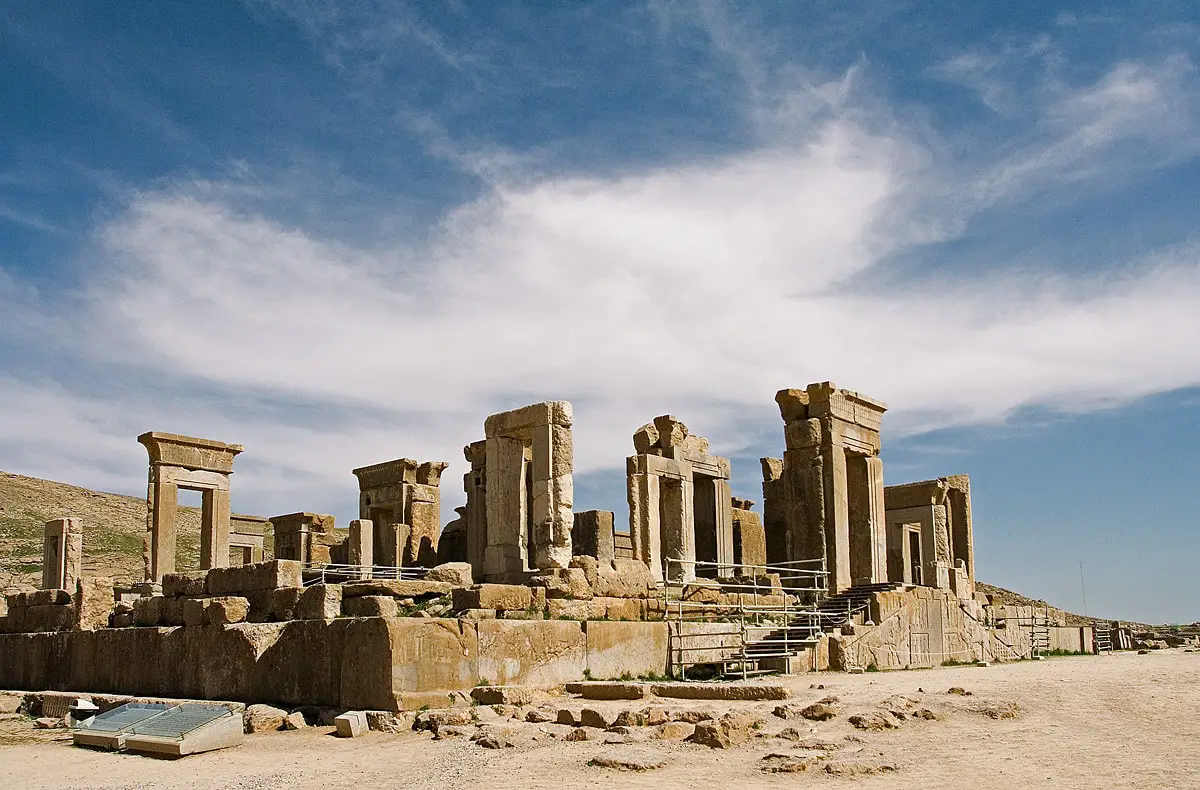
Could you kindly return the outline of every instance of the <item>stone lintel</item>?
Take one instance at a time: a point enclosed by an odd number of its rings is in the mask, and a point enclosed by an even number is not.
[[[944,478],[888,486],[884,487],[885,510],[898,510],[940,504],[944,503],[949,486]]]
[[[411,483],[416,482],[416,470],[418,466],[418,461],[408,458],[402,458],[353,469],[352,473],[359,479],[360,490],[364,490],[402,483]]]
[[[265,534],[266,527],[271,525],[271,521],[265,517],[253,515],[237,514],[231,514],[230,519],[230,526],[231,534],[261,536]]]
[[[566,401],[550,401],[530,405],[516,409],[491,415],[485,419],[485,437],[490,438],[515,433],[527,433],[532,427],[540,425],[558,425],[564,427],[571,427],[573,420],[573,412],[571,404]]]
[[[189,469],[227,473],[231,473],[234,456],[244,451],[244,445],[223,443],[218,441],[163,432],[152,431],[144,433],[137,439],[147,448],[151,465],[165,465],[178,466]]]
[[[284,515],[272,516],[269,520],[273,526],[276,534],[291,532],[310,531],[322,533],[332,533],[335,523],[334,515],[320,514],[308,512],[298,512]]]

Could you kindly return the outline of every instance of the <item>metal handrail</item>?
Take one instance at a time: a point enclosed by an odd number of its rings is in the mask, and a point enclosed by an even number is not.
[[[365,580],[393,580],[412,581],[424,579],[429,570],[428,568],[412,566],[408,567],[373,565],[363,565],[336,563],[303,563],[302,569],[306,576],[312,575],[304,581],[305,586],[326,582],[331,579],[341,582]]]
[[[764,565],[725,564],[708,561],[663,558],[664,619],[673,620],[680,626],[687,622],[709,619],[704,614],[735,617],[735,629],[686,635],[681,628],[670,629],[672,643],[670,650],[673,668],[678,668],[680,676],[686,680],[687,666],[713,662],[688,659],[688,653],[721,650],[720,646],[684,644],[688,637],[696,638],[738,636],[737,645],[728,645],[734,652],[719,661],[727,668],[730,663],[739,664],[743,680],[750,672],[749,663],[764,658],[790,657],[813,644],[813,634],[820,634],[822,613],[816,608],[827,591],[828,572],[823,559],[791,561]],[[718,593],[737,595],[737,604],[683,600],[688,586],[704,587],[705,578],[682,579],[684,566],[690,566],[693,577],[699,568],[716,568],[718,573],[736,570],[739,575],[718,583]],[[806,628],[810,636],[802,638],[793,635],[793,629]],[[769,632],[763,638],[751,639],[751,632]],[[760,583],[761,578],[775,575],[774,583]],[[766,652],[760,650],[750,651],[751,645],[768,648]],[[757,603],[768,596],[774,599],[769,603]],[[779,632],[779,636],[771,637],[771,632]],[[799,580],[803,585],[788,584]]]

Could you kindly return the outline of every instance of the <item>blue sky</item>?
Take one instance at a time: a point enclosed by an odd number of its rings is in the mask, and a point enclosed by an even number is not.
[[[234,509],[266,515],[308,509],[354,517],[354,466],[400,456],[446,460],[444,520],[461,501],[462,445],[480,437],[485,414],[537,400],[570,399],[576,407],[576,509],[608,508],[625,518],[623,465],[636,426],[670,411],[734,460],[736,492],[760,499],[758,457],[783,451],[775,390],[827,379],[885,400],[885,481],[895,483],[953,473],[973,476],[979,577],[1081,610],[1079,563],[1084,563],[1089,612],[1150,621],[1200,620],[1198,481],[1200,477],[1200,188],[1200,14],[1190,2],[977,5],[880,1],[847,12],[845,3],[592,3],[212,2],[45,3],[16,0],[0,7],[0,468],[134,494],[144,491],[143,430],[168,430],[245,443],[234,484]]]

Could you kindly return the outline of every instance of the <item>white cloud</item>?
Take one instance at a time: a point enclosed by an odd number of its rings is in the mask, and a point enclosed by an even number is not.
[[[247,444],[237,485],[267,512],[312,508],[339,489],[353,508],[351,467],[402,455],[452,461],[444,489],[454,505],[463,444],[480,437],[485,414],[539,400],[565,398],[576,403],[576,471],[620,468],[635,428],[658,413],[674,412],[723,452],[777,452],[782,442],[772,396],[777,389],[827,379],[890,401],[889,433],[997,421],[1026,404],[1089,409],[1200,382],[1200,250],[1187,246],[1131,266],[1121,277],[1074,279],[1040,273],[944,274],[872,287],[862,279],[907,246],[937,239],[980,207],[1056,179],[1080,179],[1116,145],[1155,133],[1150,120],[1186,117],[1176,108],[1186,64],[1171,61],[1157,67],[1122,63],[1095,84],[1062,95],[1036,120],[1031,136],[965,173],[937,166],[937,156],[891,124],[866,122],[849,100],[851,79],[755,95],[756,108],[775,108],[762,139],[741,152],[609,177],[581,174],[545,176],[514,163],[493,172],[482,196],[448,215],[427,239],[367,248],[337,241],[317,228],[283,225],[251,207],[263,194],[242,174],[231,188],[203,181],[138,194],[97,232],[97,252],[74,323],[88,328],[70,347],[98,368],[95,388],[44,383],[48,377],[0,378],[7,411],[25,416],[0,434],[0,444],[31,471],[89,481],[88,468],[113,469],[105,485],[140,477],[144,460],[132,437],[149,428],[194,433]],[[929,195],[967,196],[955,206],[929,202]],[[766,431],[776,439],[766,448],[755,443]]]

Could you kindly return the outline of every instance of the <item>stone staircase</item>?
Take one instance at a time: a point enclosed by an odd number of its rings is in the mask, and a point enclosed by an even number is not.
[[[824,599],[817,605],[815,613],[799,614],[787,624],[745,643],[740,655],[723,661],[721,671],[722,675],[745,677],[779,671],[774,668],[766,668],[765,664],[780,664],[817,644],[820,635],[851,620],[857,615],[865,611],[873,594],[901,589],[904,585],[898,582],[886,582],[854,586]]]

